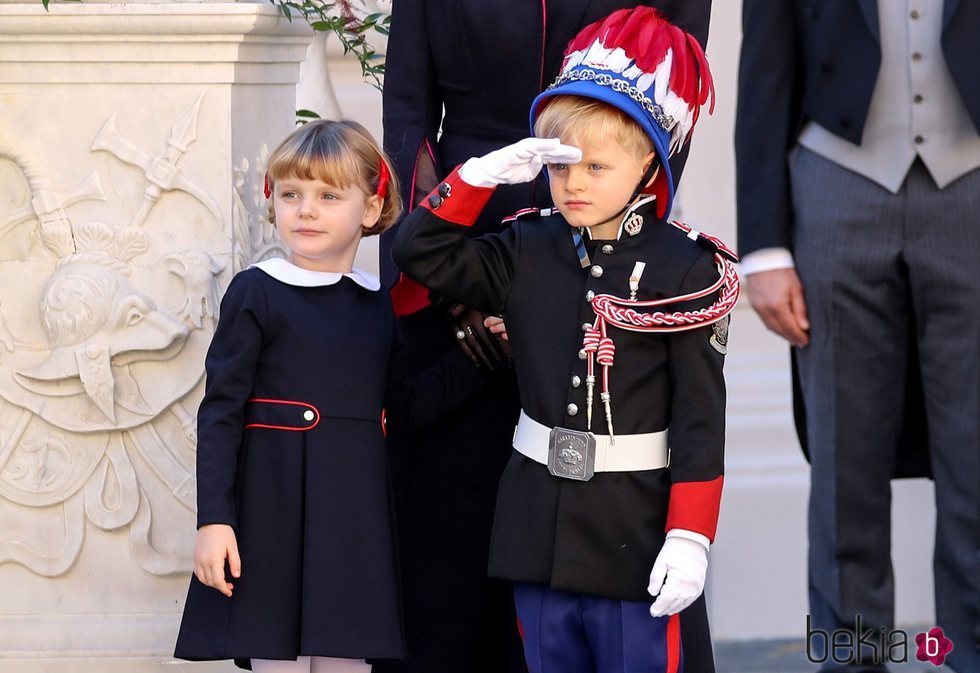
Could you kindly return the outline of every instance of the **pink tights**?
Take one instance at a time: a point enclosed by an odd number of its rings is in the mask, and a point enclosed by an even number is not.
[[[254,673],[370,673],[372,667],[363,660],[359,660],[325,657],[300,657],[294,661],[252,659],[251,663]]]

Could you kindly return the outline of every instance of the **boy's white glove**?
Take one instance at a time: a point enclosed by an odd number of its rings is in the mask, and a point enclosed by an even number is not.
[[[469,185],[477,187],[492,187],[502,184],[516,184],[529,182],[535,178],[546,163],[579,163],[583,155],[579,148],[562,144],[558,138],[545,139],[530,137],[480,157],[468,159],[459,170],[459,177]]]
[[[703,535],[689,531],[674,529],[669,532],[662,548],[655,561],[650,577],[648,592],[656,599],[649,610],[653,617],[660,617],[677,613],[693,603],[703,591],[706,577],[708,539]]]

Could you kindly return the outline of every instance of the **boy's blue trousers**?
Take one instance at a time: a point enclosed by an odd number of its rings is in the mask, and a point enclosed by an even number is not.
[[[649,612],[650,602],[625,601],[553,590],[542,584],[515,583],[515,602],[526,657],[530,673],[683,673],[679,615],[654,619]]]

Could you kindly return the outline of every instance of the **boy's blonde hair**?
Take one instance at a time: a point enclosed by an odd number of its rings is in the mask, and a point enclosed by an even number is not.
[[[363,229],[363,237],[380,234],[396,222],[403,209],[398,184],[391,162],[368,131],[359,123],[347,119],[338,121],[328,120],[316,120],[299,127],[286,138],[270,156],[267,175],[270,189],[274,190],[274,184],[281,179],[294,178],[310,180],[317,179],[341,189],[354,185],[369,195],[377,194],[383,161],[390,177],[379,221],[372,227]],[[275,222],[273,202],[269,201],[270,221]]]
[[[593,142],[597,139],[614,138],[627,151],[641,158],[655,151],[653,145],[646,133],[629,115],[612,106],[594,99],[572,95],[559,95],[549,100],[538,114],[534,126],[535,137],[544,138],[562,138],[567,140],[571,135],[581,142]]]

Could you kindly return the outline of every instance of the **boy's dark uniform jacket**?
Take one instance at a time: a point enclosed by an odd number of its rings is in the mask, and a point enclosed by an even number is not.
[[[669,431],[670,469],[596,474],[590,482],[574,482],[549,475],[547,468],[514,451],[501,479],[491,552],[491,574],[513,580],[546,583],[556,589],[634,601],[651,600],[646,590],[651,569],[662,544],[666,528],[683,528],[714,537],[723,473],[725,387],[722,370],[723,356],[709,344],[711,327],[663,335],[609,329],[617,350],[609,378],[616,435]],[[407,274],[439,291],[482,310],[505,313],[524,411],[544,425],[586,430],[586,393],[584,384],[586,364],[580,356],[584,325],[596,319],[586,295],[590,292],[628,296],[628,279],[637,260],[647,262],[638,293],[639,300],[675,296],[706,288],[719,278],[710,252],[655,216],[652,207],[639,209],[647,221],[638,235],[592,245],[592,268],[581,267],[571,236],[572,230],[560,215],[519,222],[503,232],[469,240],[465,232],[493,190],[469,187],[453,174],[448,180],[453,192],[437,209],[419,208],[404,220],[394,245],[395,260]],[[592,431],[605,434],[604,412],[596,392]]]
[[[805,124],[810,120],[852,143],[860,143],[880,64],[877,0],[745,0],[736,128],[736,149],[749,160],[738,162],[738,242],[741,256],[763,248],[782,247],[792,250],[793,217],[787,158]],[[980,0],[944,0],[942,49],[949,71],[975,126],[980,130],[980,68],[976,64],[977,37],[972,28],[980,23]],[[921,476],[929,473],[921,385],[916,376],[910,381],[908,408],[913,411],[907,420],[896,476]],[[805,448],[804,411],[798,389],[795,396],[798,432]]]

